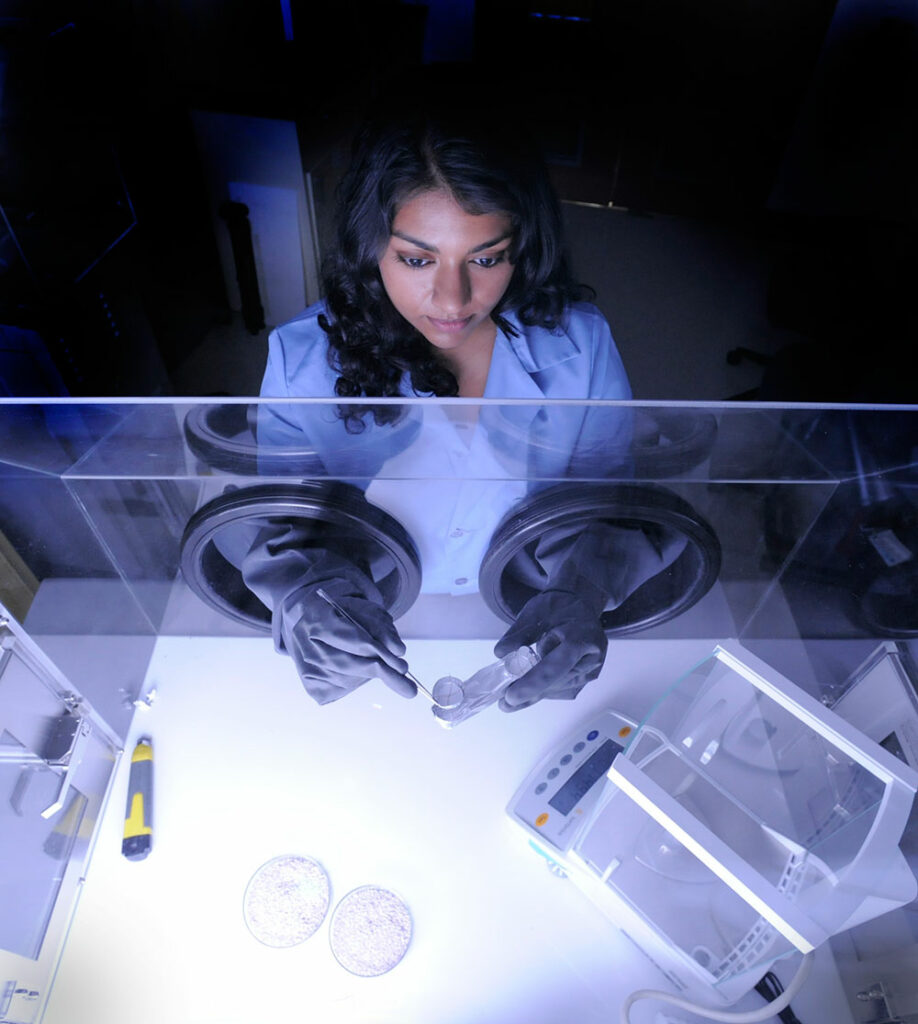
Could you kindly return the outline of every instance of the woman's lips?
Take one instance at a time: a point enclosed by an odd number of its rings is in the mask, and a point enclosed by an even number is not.
[[[439,330],[447,332],[458,332],[463,330],[469,325],[472,320],[472,315],[465,318],[456,320],[442,320],[431,317],[427,319]]]

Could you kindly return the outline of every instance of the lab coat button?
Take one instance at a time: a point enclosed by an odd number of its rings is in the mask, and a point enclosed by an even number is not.
[[[460,528],[457,528],[450,532],[450,538],[458,538],[463,537],[466,531]]]
[[[459,577],[454,580],[455,585],[460,586],[464,585],[468,583],[468,578],[464,577]]]

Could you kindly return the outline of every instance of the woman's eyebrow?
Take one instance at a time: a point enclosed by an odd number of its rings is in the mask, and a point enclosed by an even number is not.
[[[470,253],[475,253],[491,247],[503,241],[512,237],[513,232],[509,230],[495,238],[479,245],[470,250]]]
[[[414,237],[393,229],[392,236],[412,244],[425,251],[435,253],[440,253],[436,247]],[[477,246],[469,250],[469,254],[476,253],[489,248],[507,239],[512,237],[513,232],[509,230],[500,235]]]

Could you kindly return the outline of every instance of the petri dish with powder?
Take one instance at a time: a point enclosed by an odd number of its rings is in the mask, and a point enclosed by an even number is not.
[[[396,893],[370,884],[353,890],[343,897],[334,910],[330,924],[329,935],[332,952],[340,964],[351,973],[363,977],[374,977],[387,973],[399,963],[407,951],[412,936],[412,919],[407,906]]]
[[[305,941],[317,931],[325,918],[330,900],[330,882],[324,869],[315,859],[293,855],[275,857],[259,867],[248,882],[244,897],[244,914],[246,925],[253,936],[265,945],[276,948],[290,947]]]

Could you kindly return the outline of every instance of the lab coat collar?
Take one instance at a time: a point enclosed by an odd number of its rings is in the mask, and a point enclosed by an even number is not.
[[[582,350],[562,325],[555,333],[546,328],[523,326],[515,312],[500,314],[512,329],[508,333],[498,327],[489,373],[483,397],[489,399],[508,398],[541,401],[547,394],[533,376],[543,371],[580,355]],[[411,388],[410,375],[406,371],[402,381],[403,393],[422,395]],[[424,393],[423,397],[431,397],[430,393]]]
[[[529,327],[522,324],[515,312],[501,314],[515,332],[507,340],[525,370],[529,373],[539,372],[580,355],[581,349],[562,325],[552,331],[542,327]],[[507,337],[501,330],[497,335]]]
[[[545,393],[533,375],[580,355],[580,349],[571,336],[560,327],[555,334],[545,328],[523,326],[515,313],[504,313],[503,317],[513,330],[509,334],[498,328],[492,360],[484,394],[484,398],[544,399]]]

